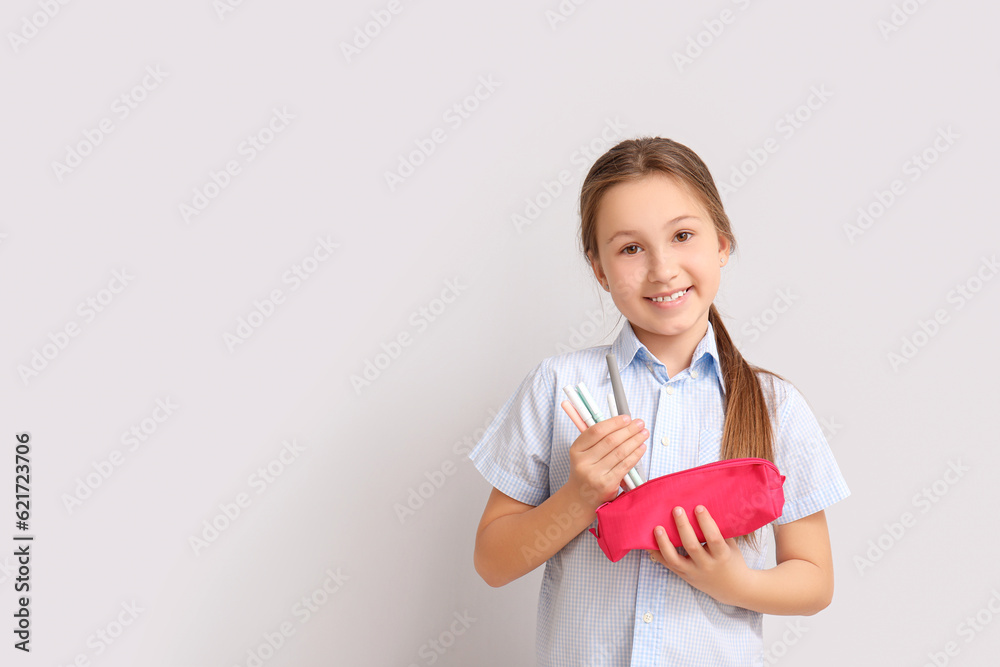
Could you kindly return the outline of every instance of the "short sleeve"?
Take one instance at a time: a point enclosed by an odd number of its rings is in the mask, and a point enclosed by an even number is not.
[[[551,448],[555,394],[555,377],[546,359],[528,373],[517,389],[501,408],[469,455],[478,471],[497,489],[518,501],[536,506],[549,497],[549,460]]]
[[[780,473],[786,477],[783,487],[785,501],[782,515],[776,520],[777,524],[789,523],[819,511],[849,496],[850,491],[817,420],[800,392],[791,383],[785,383],[787,393],[780,409],[779,426],[774,447],[775,463]]]

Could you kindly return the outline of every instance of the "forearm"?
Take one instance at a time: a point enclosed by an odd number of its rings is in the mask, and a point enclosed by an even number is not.
[[[799,559],[789,559],[770,569],[758,570],[750,569],[741,590],[737,593],[732,604],[762,613],[777,615],[812,615],[827,607],[831,602],[833,594],[833,576],[811,562]]]
[[[579,497],[573,494],[564,486],[538,506],[524,512],[497,517],[477,535],[474,558],[476,569],[487,583],[494,587],[502,586],[532,571],[550,558],[592,523],[596,516],[596,511]]]

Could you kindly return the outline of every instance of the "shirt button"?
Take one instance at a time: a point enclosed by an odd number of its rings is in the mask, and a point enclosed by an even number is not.
[[[662,445],[667,446],[669,445],[669,442],[668,437],[664,436],[661,440]]]
[[[653,616],[651,613],[647,612],[642,616],[643,620],[645,623],[649,623],[653,620]]]
[[[674,391],[672,386],[667,386],[666,389],[667,394],[672,394],[673,392]]]
[[[690,373],[690,376],[695,379],[699,378],[698,377],[698,372],[694,370],[693,369]]]

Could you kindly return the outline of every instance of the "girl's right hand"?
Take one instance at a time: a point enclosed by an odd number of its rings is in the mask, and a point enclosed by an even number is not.
[[[645,441],[649,434],[641,419],[632,419],[626,415],[621,415],[600,422],[587,428],[571,445],[569,453],[571,467],[567,487],[573,492],[588,506],[595,510],[602,504],[615,498],[621,484],[625,489],[623,480],[628,471],[638,463],[646,449]]]

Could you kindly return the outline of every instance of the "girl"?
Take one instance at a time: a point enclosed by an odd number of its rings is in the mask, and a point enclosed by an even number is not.
[[[748,363],[734,345],[713,302],[735,239],[711,175],[697,154],[670,139],[645,137],[621,142],[596,161],[584,181],[581,194],[582,246],[596,278],[628,321],[612,344],[546,358],[532,370],[501,409],[469,456],[493,487],[477,531],[474,561],[477,572],[491,586],[500,587],[545,564],[537,612],[536,657],[540,666],[637,665],[717,667],[763,665],[762,614],[812,615],[829,605],[833,592],[832,556],[824,509],[850,493],[812,411],[796,388],[782,377]],[[674,517],[683,545],[672,545],[659,525],[655,530],[658,551],[634,550],[615,564],[607,560],[588,528],[596,525],[596,508],[622,491],[624,476],[634,465],[644,481],[720,459],[758,457],[773,461],[785,477],[782,517],[748,537],[723,539],[709,512],[699,505],[692,518],[676,507]],[[634,419],[622,416],[599,422],[581,433],[560,407],[563,386],[584,382],[596,397],[611,392],[605,355],[614,352]],[[776,567],[764,568],[771,531],[776,547]],[[696,540],[691,521],[699,523],[707,543]]]

